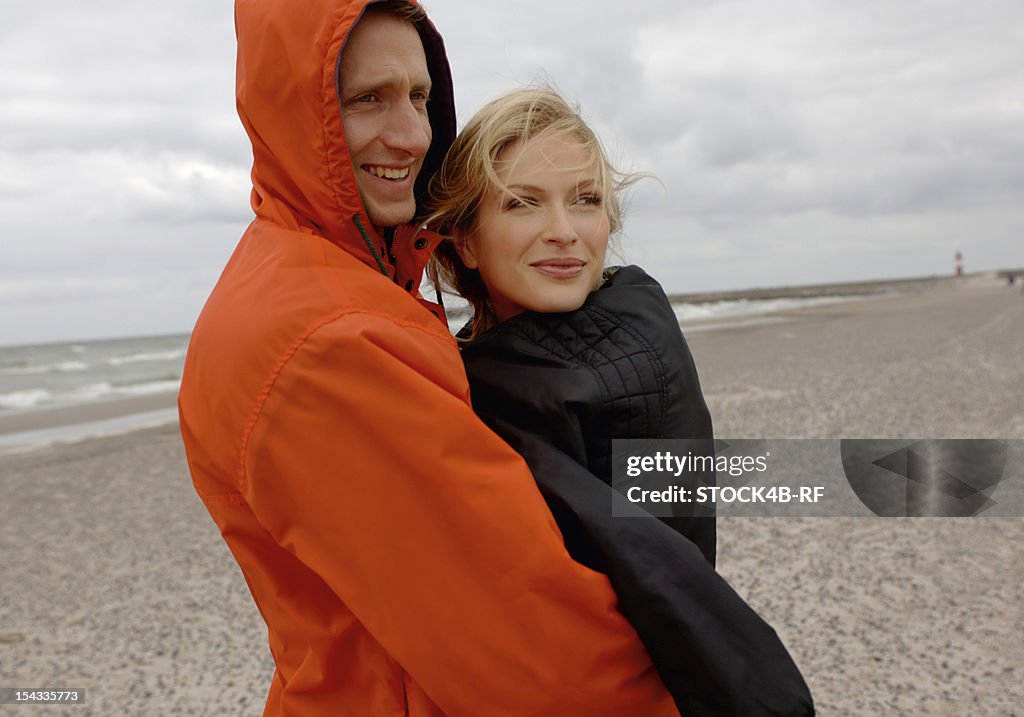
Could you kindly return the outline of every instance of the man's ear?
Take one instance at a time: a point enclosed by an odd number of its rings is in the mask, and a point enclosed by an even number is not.
[[[478,263],[476,253],[475,244],[468,235],[460,233],[453,238],[453,244],[456,251],[465,266],[469,269],[478,269]]]

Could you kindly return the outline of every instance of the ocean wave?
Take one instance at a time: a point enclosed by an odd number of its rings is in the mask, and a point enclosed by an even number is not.
[[[56,392],[38,387],[18,390],[0,395],[0,410],[11,409],[30,409],[42,406],[53,407],[65,405],[88,403],[107,399],[153,395],[178,391],[180,387],[180,378],[162,378],[158,380],[152,380],[120,385],[105,381],[95,382],[67,391]]]
[[[19,362],[19,365],[0,368],[0,375],[26,375],[47,373],[54,372],[70,372],[85,371],[90,367],[86,362],[72,360],[40,365],[29,365],[24,362]]]
[[[16,391],[4,394],[0,394],[0,408],[7,408],[18,409],[31,408],[48,401],[53,397],[53,393],[44,389],[36,388]]]
[[[179,359],[184,357],[186,352],[186,348],[172,350],[152,352],[140,352],[121,356],[117,356],[107,359],[108,364],[116,366],[131,363],[147,361],[162,361]]]
[[[116,385],[105,381],[95,383],[80,387],[71,392],[61,395],[56,398],[66,398],[74,402],[90,401],[107,397],[126,396],[139,396],[173,392],[180,388],[180,379],[171,380],[164,379],[153,381]]]
[[[134,396],[147,395],[162,393],[175,392],[180,389],[180,379],[175,380],[162,380],[115,387],[114,391],[121,394]]]
[[[842,302],[857,297],[839,296],[795,298],[781,298],[754,300],[750,299],[727,300],[704,303],[679,303],[672,305],[677,317],[682,322],[717,318],[746,316],[767,313],[808,306]]]
[[[113,385],[109,382],[104,381],[88,384],[77,388],[72,391],[62,394],[59,398],[65,398],[75,402],[89,401],[109,395],[114,391]]]

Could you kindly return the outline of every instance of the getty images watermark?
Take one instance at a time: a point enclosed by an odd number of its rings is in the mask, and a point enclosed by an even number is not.
[[[613,440],[613,485],[626,501],[612,503],[613,516],[633,516],[637,507],[656,516],[842,517],[879,516],[906,517],[1024,517],[1024,440],[980,439],[728,439],[722,440]]]

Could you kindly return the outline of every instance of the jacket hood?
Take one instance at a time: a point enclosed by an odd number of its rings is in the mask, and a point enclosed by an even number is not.
[[[368,232],[373,231],[358,191],[344,131],[337,87],[341,52],[348,35],[370,0],[236,0],[235,18],[238,47],[236,83],[237,110],[253,146],[252,189],[251,202],[256,215],[293,230],[309,231],[323,236],[375,268],[379,263],[361,236],[356,221]],[[455,135],[455,114],[450,70],[440,35],[428,20],[417,25],[433,83],[428,109],[433,138],[416,183],[417,207],[421,209],[430,177],[438,168]]]

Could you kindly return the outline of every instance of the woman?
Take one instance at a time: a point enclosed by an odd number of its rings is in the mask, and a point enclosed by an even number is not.
[[[619,190],[635,178],[616,175],[592,130],[560,96],[550,90],[522,90],[485,105],[459,135],[430,187],[435,206],[429,222],[450,239],[439,247],[431,275],[469,300],[475,314],[463,333],[463,353],[475,410],[526,459],[576,561],[607,574],[619,597],[621,610],[636,628],[682,714],[813,714],[806,685],[778,637],[714,571],[715,518],[680,514],[654,521],[640,512],[612,488],[611,441],[616,438],[683,438],[699,441],[704,453],[713,453],[711,423],[691,356],[661,286],[635,266],[606,271],[604,262],[610,234],[620,229]],[[713,475],[689,474],[682,479],[691,487],[713,481]]]

